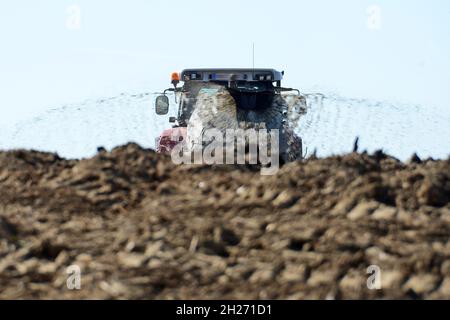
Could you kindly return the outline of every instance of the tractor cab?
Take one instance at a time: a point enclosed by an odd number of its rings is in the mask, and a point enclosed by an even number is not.
[[[295,89],[281,87],[281,83],[284,73],[271,69],[185,69],[181,74],[175,73],[172,74],[172,80],[173,88],[167,89],[156,99],[156,113],[160,115],[167,114],[169,106],[169,100],[167,96],[167,92],[174,92],[176,97],[180,96],[178,117],[178,121],[185,123],[189,118],[195,105],[197,95],[203,90],[220,90],[224,88],[229,91],[236,103],[238,109],[249,110],[262,110],[270,107],[274,96],[284,91],[291,91]],[[180,87],[178,87],[181,80],[184,84]]]

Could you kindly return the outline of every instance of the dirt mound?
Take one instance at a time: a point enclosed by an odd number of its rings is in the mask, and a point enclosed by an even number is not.
[[[0,152],[0,298],[136,298],[141,299],[190,298],[257,298],[261,299],[346,298],[450,298],[450,161],[415,161],[405,164],[383,154],[355,154],[288,164],[273,176],[260,176],[259,171],[243,166],[174,166],[169,158],[130,144],[109,152],[101,151],[94,158],[79,161],[62,159],[55,155],[28,151]],[[67,289],[67,267],[77,265],[81,271],[81,290]],[[381,273],[381,290],[368,290],[367,267],[377,265]]]

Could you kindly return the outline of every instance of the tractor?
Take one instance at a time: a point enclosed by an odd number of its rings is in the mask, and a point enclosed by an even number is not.
[[[156,144],[156,150],[160,153],[170,153],[178,143],[191,139],[190,131],[200,134],[205,126],[226,128],[244,125],[262,125],[267,129],[280,129],[280,159],[282,163],[298,160],[302,158],[302,139],[294,133],[294,128],[291,123],[292,114],[298,115],[306,111],[306,99],[297,89],[285,88],[280,85],[285,71],[280,72],[273,69],[186,69],[180,73],[173,73],[171,77],[172,87],[167,89],[156,98],[155,107],[156,115],[168,115],[170,103],[168,93],[173,93],[178,107],[177,116],[168,118],[173,127],[164,130],[160,135]],[[199,126],[201,130],[189,130]]]

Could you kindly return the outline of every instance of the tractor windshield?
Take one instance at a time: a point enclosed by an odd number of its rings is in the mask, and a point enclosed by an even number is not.
[[[205,82],[201,81],[186,81],[183,87],[183,92],[180,104],[178,118],[179,123],[181,126],[185,126],[193,113],[197,100],[198,94],[210,94],[212,95],[225,88],[227,88],[234,99],[236,103],[237,108],[245,110],[260,110],[268,108],[272,102],[274,94],[274,89],[273,84],[269,81],[237,81],[231,84],[224,81]]]
[[[214,94],[219,91],[223,87],[219,84],[211,82],[187,81],[183,87],[183,91],[179,109],[178,119],[181,126],[187,125],[187,122],[192,114],[194,110],[198,95],[201,93],[208,94]]]

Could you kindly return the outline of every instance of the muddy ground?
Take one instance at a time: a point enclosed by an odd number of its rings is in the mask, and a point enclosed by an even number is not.
[[[92,159],[78,161],[60,159],[57,155],[27,151],[0,152],[0,298],[64,299],[68,298],[183,299],[306,299],[393,298],[450,298],[450,161],[415,161],[405,164],[383,154],[353,154],[288,164],[274,176],[263,177],[255,168],[226,166],[174,166],[169,158],[131,144],[107,152],[102,151]],[[367,267],[377,265],[381,271],[381,290],[369,290],[367,286]],[[67,289],[67,267],[77,265],[81,270],[81,290]]]

